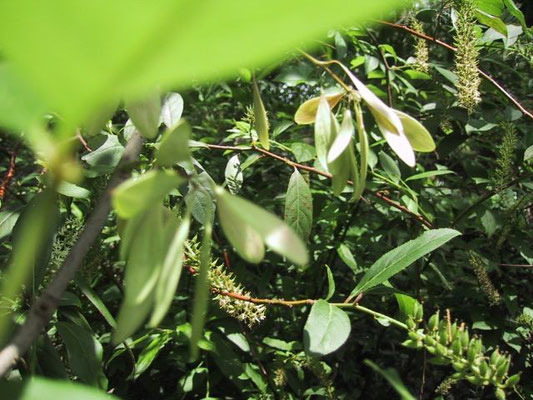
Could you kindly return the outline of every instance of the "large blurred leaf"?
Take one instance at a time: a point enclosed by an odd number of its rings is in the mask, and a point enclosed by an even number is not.
[[[94,335],[83,327],[70,322],[58,322],[56,325],[58,332],[61,337],[66,348],[69,360],[69,364],[75,374],[84,382],[91,385],[97,386],[103,389],[107,389],[107,380],[103,372],[102,367],[103,348]]]
[[[304,345],[306,352],[315,356],[319,356],[328,354],[338,349],[347,339],[350,333],[351,328],[350,321],[346,313],[339,308],[330,304],[324,300],[318,300],[312,307],[304,328]]]
[[[311,231],[313,214],[312,196],[307,183],[296,168],[290,178],[285,200],[285,214],[284,218],[288,225],[303,239],[307,239]]]
[[[317,0],[271,1],[267,4],[238,0],[227,2],[208,0],[191,2],[183,0],[159,0],[148,2],[141,0],[94,0],[89,2],[80,0],[51,0],[47,1],[28,0],[24,1],[1,1],[0,6],[0,44],[3,56],[15,66],[20,76],[24,76],[28,86],[41,96],[48,108],[58,111],[70,122],[79,122],[107,99],[125,96],[146,96],[159,85],[162,91],[174,86],[189,86],[193,79],[202,81],[225,77],[236,72],[239,67],[257,65],[281,56],[290,49],[323,34],[334,25],[352,24],[391,7],[398,2],[389,0],[357,1],[332,0],[327,3]]]
[[[83,385],[70,382],[69,381],[45,379],[40,377],[33,377],[32,379],[21,381],[4,381],[0,382],[0,392],[3,398],[11,400],[70,400],[74,399],[79,400],[112,400],[117,398],[102,391]]]
[[[185,120],[181,120],[166,131],[161,140],[159,148],[156,154],[156,164],[163,167],[170,167],[181,161],[186,161],[190,159],[189,144],[189,139],[191,135],[191,129],[189,124]]]
[[[354,296],[380,284],[410,265],[415,261],[423,256],[439,247],[460,234],[460,232],[446,228],[427,231],[416,239],[409,241],[385,254],[381,257],[371,266],[352,292],[350,296]]]

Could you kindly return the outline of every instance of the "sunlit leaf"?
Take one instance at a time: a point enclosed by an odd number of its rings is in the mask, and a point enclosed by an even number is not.
[[[314,356],[322,356],[333,352],[343,345],[348,338],[351,330],[350,320],[344,311],[337,307],[330,304],[324,300],[318,300],[312,307],[304,328],[304,347],[307,353]]]
[[[184,106],[184,102],[182,96],[178,93],[170,93],[164,98],[161,110],[160,119],[160,123],[164,124],[167,128],[171,128],[178,123],[182,115]]]
[[[161,104],[160,94],[156,93],[142,100],[134,100],[126,103],[126,108],[131,120],[140,133],[145,137],[150,139],[155,137],[158,132],[158,128],[160,124]]]
[[[441,246],[461,233],[452,229],[444,228],[424,232],[421,236],[402,245],[388,252],[378,259],[367,271],[361,280],[354,289],[350,296],[355,296],[376,286],[398,273],[418,259]]]
[[[240,162],[238,155],[234,155],[229,159],[225,169],[225,181],[229,191],[233,194],[237,194],[240,190],[242,186],[243,182],[243,175]]]
[[[314,130],[315,146],[318,160],[320,161],[324,168],[327,168],[327,154],[332,143],[336,136],[335,127],[336,129],[336,121],[333,116],[328,102],[323,95],[320,99],[319,105],[317,110],[315,126]]]
[[[394,110],[399,117],[403,125],[405,135],[412,146],[413,150],[420,152],[431,152],[435,150],[436,146],[430,134],[424,126],[418,121],[412,117],[398,110]]]
[[[298,124],[310,124],[315,122],[320,101],[321,97],[317,97],[310,99],[300,105],[294,116],[294,121]],[[329,104],[331,110],[333,109],[345,95],[344,91],[339,93],[329,94],[323,95]]]
[[[351,142],[354,134],[354,130],[353,121],[350,111],[346,110],[344,117],[337,136],[334,140],[329,150],[328,155],[328,163],[330,163],[337,159],[345,150]]]

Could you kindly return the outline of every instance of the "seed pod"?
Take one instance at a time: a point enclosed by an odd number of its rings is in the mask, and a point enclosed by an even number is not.
[[[423,340],[424,340],[424,343],[429,346],[435,346],[436,342],[437,343],[435,339],[432,337],[428,335],[426,335]]]
[[[457,322],[454,322],[451,327],[451,337],[448,339],[451,341],[453,341],[455,338],[458,331]]]
[[[465,373],[463,372],[457,372],[453,374],[449,377],[453,380],[459,380],[464,378],[465,377]]]
[[[498,364],[499,359],[500,361],[501,356],[498,350],[498,348],[496,348],[492,353],[490,357],[490,364],[496,366],[496,364]]]
[[[406,322],[406,324],[409,330],[414,330],[416,327],[416,325],[411,316],[409,316]]]
[[[409,339],[405,341],[401,344],[405,347],[416,349],[421,347],[422,344],[416,340]]]
[[[509,377],[506,382],[505,385],[507,388],[511,388],[515,386],[520,380],[520,373],[519,373]]]
[[[452,366],[455,370],[459,372],[463,370],[465,368],[466,364],[462,362],[454,362],[453,361]]]
[[[466,379],[472,384],[476,385],[480,385],[482,383],[482,379],[476,376],[474,376],[470,375],[472,376],[467,376]]]
[[[443,356],[443,357],[447,355],[447,348],[441,344],[439,343],[437,343],[436,347],[437,353],[438,355]]]
[[[436,347],[434,346],[426,346],[427,351],[431,354],[434,355],[436,354]]]
[[[430,317],[428,323],[428,330],[431,331],[436,331],[439,323],[439,311],[438,311]]]
[[[506,395],[504,390],[500,388],[497,388],[495,392],[495,395],[498,400],[504,400],[506,399]]]
[[[485,377],[489,370],[489,367],[487,362],[485,361],[487,360],[483,360],[480,364],[479,366],[480,370],[480,374],[484,377]]]
[[[422,336],[418,333],[414,331],[409,331],[408,334],[409,338],[416,341],[420,341],[422,340]]]
[[[498,380],[501,380],[507,373],[510,366],[510,359],[508,358],[506,358],[498,367],[495,375]]]
[[[465,349],[468,347],[469,339],[469,333],[467,329],[461,331],[460,336],[461,344],[464,349]]]
[[[448,335],[447,324],[446,320],[441,320],[439,326],[439,340],[441,344],[446,345],[447,345],[449,339]]]
[[[463,351],[463,349],[459,337],[455,337],[455,339],[453,340],[451,348],[453,352],[456,356],[461,356]]]
[[[416,302],[415,304],[414,311],[415,321],[420,322],[423,320],[423,305],[420,303]]]

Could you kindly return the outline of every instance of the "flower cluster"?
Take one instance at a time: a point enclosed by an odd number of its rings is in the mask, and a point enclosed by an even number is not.
[[[485,263],[479,255],[472,251],[469,251],[469,258],[470,264],[479,283],[481,289],[488,299],[491,306],[501,304],[502,300],[501,296],[490,279],[487,272]]]
[[[429,58],[429,51],[427,43],[425,39],[420,38],[416,38],[415,51],[415,60],[414,65],[415,69],[421,72],[425,73],[429,73],[429,66],[428,62]],[[417,33],[424,34],[423,24],[414,17],[411,20],[411,26]]]

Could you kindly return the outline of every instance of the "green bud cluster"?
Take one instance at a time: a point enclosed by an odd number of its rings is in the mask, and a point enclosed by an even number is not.
[[[211,263],[208,275],[208,279],[215,294],[214,299],[220,308],[233,317],[245,323],[251,328],[266,318],[266,308],[263,304],[258,304],[234,298],[223,294],[224,292],[246,297],[251,297],[251,293],[240,284],[235,281],[236,277],[233,273],[227,272],[222,263],[215,259]],[[200,250],[198,242],[195,237],[189,241],[187,248],[187,265],[194,270],[198,272],[199,266]]]
[[[415,49],[415,57],[414,68],[419,71],[425,73],[429,73],[429,66],[428,62],[429,58],[429,51],[427,43],[425,39],[420,38],[416,38]],[[424,34],[423,24],[414,17],[413,17],[410,24],[413,30],[420,34]]]
[[[473,251],[469,251],[469,261],[475,275],[479,283],[481,289],[489,301],[490,305],[497,305],[502,302],[502,298],[498,291],[490,279],[487,272],[485,263],[479,255]]]
[[[514,177],[514,157],[518,139],[515,127],[509,123],[503,123],[502,128],[504,133],[502,138],[502,142],[498,148],[497,167],[492,179],[495,191],[501,191]]]
[[[470,114],[481,100],[479,86],[481,81],[478,69],[478,60],[479,52],[476,46],[477,38],[475,28],[475,23],[476,19],[475,14],[477,5],[475,0],[455,0],[455,5],[457,13],[455,43],[456,48],[455,57],[455,72],[458,78],[456,85],[458,92],[458,102],[460,106],[466,108]]]
[[[408,339],[402,344],[410,348],[425,349],[434,356],[433,361],[440,365],[450,365],[456,371],[450,377],[446,385],[441,384],[443,390],[449,390],[452,384],[460,380],[466,380],[472,384],[482,386],[491,385],[495,387],[497,399],[505,399],[505,390],[514,387],[519,381],[519,374],[508,376],[511,360],[509,354],[501,353],[497,347],[489,354],[485,354],[482,339],[476,336],[471,337],[468,330],[463,324],[458,324],[456,320],[452,323],[449,317],[441,318],[439,310],[429,318],[425,328],[421,327],[423,309],[421,304],[417,303],[411,314],[407,317],[406,324],[408,328]]]

